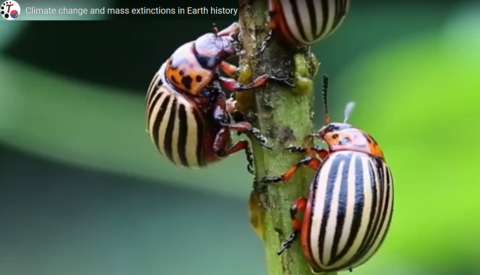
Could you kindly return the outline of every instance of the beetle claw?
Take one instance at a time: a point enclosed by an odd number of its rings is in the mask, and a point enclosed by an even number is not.
[[[296,239],[297,235],[297,231],[294,231],[289,237],[289,238],[282,243],[282,247],[278,252],[277,250],[277,255],[281,255],[285,250],[290,248],[294,240]]]
[[[256,128],[252,128],[251,132],[254,137],[259,141],[260,145],[268,149],[272,149],[273,147],[273,145],[268,145],[268,141],[267,138],[262,135],[261,136],[260,130],[259,130]]]
[[[273,176],[271,177],[265,177],[260,180],[261,183],[266,183],[264,184],[272,183],[276,183],[284,181],[284,180],[283,176]]]
[[[270,79],[281,82],[286,85],[292,88],[295,88],[296,87],[294,83],[289,81],[292,78],[286,77],[280,77],[270,76]]]
[[[260,49],[258,53],[260,54],[263,53],[267,46],[269,41],[272,39],[273,34],[273,30],[270,29],[267,35],[267,36],[263,42]],[[269,17],[268,11],[266,15]],[[269,20],[268,18],[267,20]]]
[[[292,153],[299,152],[303,152],[304,150],[305,149],[299,146],[296,146],[292,145],[287,147],[284,149]]]

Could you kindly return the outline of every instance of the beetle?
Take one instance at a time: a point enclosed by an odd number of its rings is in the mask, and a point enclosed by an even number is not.
[[[228,99],[220,84],[229,90],[239,92],[259,87],[266,84],[268,79],[283,81],[267,74],[258,77],[252,83],[245,85],[239,84],[233,77],[239,69],[225,60],[238,54],[238,50],[236,36],[239,30],[239,24],[235,22],[220,32],[215,26],[212,33],[204,34],[195,40],[184,44],[176,50],[168,60],[162,64],[160,68],[151,81],[146,95],[145,106],[145,112],[147,123],[147,132],[160,153],[177,166],[198,169],[219,161],[232,154],[244,149],[249,163],[248,168],[249,172],[253,174],[253,160],[248,141],[242,140],[232,145],[230,130],[251,134],[265,147],[270,148],[265,137],[247,121],[233,122],[230,114],[235,108],[235,101]],[[218,68],[226,73],[229,77],[220,76]]]
[[[268,0],[268,20],[270,29],[266,39],[263,44],[260,53],[264,50],[268,42],[276,31],[281,37],[292,46],[300,47],[305,46],[309,46],[317,42],[326,38],[335,32],[343,22],[349,10],[350,4],[350,0]]]
[[[328,76],[324,76],[323,97],[325,109],[325,125],[318,132],[310,135],[325,142],[328,150],[318,146],[307,148],[296,146],[290,146],[285,148],[291,152],[300,152],[309,155],[300,161],[281,176],[265,177],[260,181],[264,183],[287,182],[301,166],[305,165],[316,171],[315,175],[311,182],[308,198],[302,197],[297,199],[290,210],[293,232],[282,245],[278,252],[280,256],[300,236],[303,252],[313,272],[317,273],[350,270],[363,264],[371,258],[381,246],[389,230],[392,218],[394,197],[392,172],[386,162],[381,148],[371,135],[347,123],[348,118],[354,106],[353,102],[349,103],[345,110],[345,118],[343,123],[330,122],[327,104]],[[296,218],[298,212],[304,212],[303,220]],[[317,154],[322,160],[310,155]]]

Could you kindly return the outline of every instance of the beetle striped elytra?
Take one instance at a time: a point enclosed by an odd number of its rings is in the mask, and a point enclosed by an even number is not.
[[[265,183],[287,182],[301,165],[306,165],[317,172],[310,184],[309,196],[297,199],[290,210],[293,232],[278,252],[279,256],[286,249],[290,247],[294,240],[300,235],[303,252],[313,272],[317,273],[350,270],[365,263],[375,254],[382,244],[388,232],[392,218],[394,197],[393,188],[393,178],[382,151],[376,141],[365,132],[346,123],[349,115],[353,108],[353,103],[348,104],[345,111],[345,119],[343,123],[330,123],[327,104],[328,77],[324,75],[324,93],[325,117],[326,125],[312,135],[326,143],[329,149],[324,149],[319,146],[308,148],[293,146],[286,148],[291,152],[300,152],[310,155],[315,153],[322,159],[307,156],[281,176],[266,177],[261,180]],[[296,213],[304,211],[303,220],[296,218]]]
[[[270,30],[262,46],[260,53],[264,50],[268,42],[276,31],[281,37],[292,46],[308,46],[326,38],[332,34],[338,29],[345,19],[350,7],[350,0],[268,0],[268,18]]]
[[[145,108],[145,113],[147,121],[147,129],[153,142],[160,153],[176,165],[193,169],[201,168],[218,161],[240,150],[245,150],[247,154],[249,172],[253,174],[252,157],[248,141],[242,140],[232,145],[231,141],[230,130],[251,134],[259,141],[261,145],[268,148],[266,138],[261,135],[258,129],[252,127],[250,123],[243,121],[233,123],[230,112],[235,109],[235,101],[228,101],[220,85],[229,90],[237,92],[248,90],[265,85],[268,80],[287,81],[265,74],[255,79],[252,83],[245,85],[240,84],[233,78],[237,72],[237,67],[226,62],[228,58],[238,55],[236,36],[240,28],[236,22],[220,32],[215,26],[213,33],[208,33],[179,47],[165,63],[160,68],[151,81],[146,97]],[[226,73],[229,77],[220,76],[219,69]]]

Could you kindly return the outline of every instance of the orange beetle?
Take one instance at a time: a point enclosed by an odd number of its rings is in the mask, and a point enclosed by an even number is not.
[[[288,82],[265,74],[259,77],[247,85],[239,84],[233,77],[237,71],[236,67],[226,62],[228,58],[238,55],[237,36],[239,28],[236,22],[220,32],[215,26],[214,32],[205,34],[193,41],[187,43],[178,48],[162,66],[152,79],[146,96],[145,111],[147,122],[147,129],[153,142],[161,154],[178,166],[196,169],[218,161],[240,150],[246,150],[249,163],[248,169],[253,174],[252,158],[248,142],[243,140],[231,145],[230,129],[245,133],[250,133],[264,146],[270,148],[266,144],[266,138],[261,135],[258,129],[252,127],[250,123],[244,121],[233,123],[230,114],[235,108],[235,102],[228,100],[220,85],[229,90],[238,92],[252,89],[266,84],[269,79]],[[223,71],[231,77],[220,76],[218,69]]]
[[[354,106],[353,102],[348,104],[345,111],[345,119],[343,123],[330,123],[327,106],[328,77],[324,76],[324,102],[326,114],[325,119],[326,125],[312,135],[326,143],[328,150],[318,146],[310,148],[291,146],[286,149],[292,152],[299,152],[307,154],[317,154],[321,159],[310,156],[305,157],[281,176],[265,177],[260,181],[264,183],[286,182],[292,177],[299,167],[306,165],[317,172],[310,183],[310,189],[308,197],[302,197],[296,200],[290,210],[293,232],[283,244],[278,254],[283,253],[300,235],[303,252],[313,272],[318,273],[350,270],[367,262],[378,250],[387,236],[392,218],[394,197],[393,188],[393,180],[391,171],[385,160],[384,154],[373,137],[346,122]],[[296,214],[304,210],[303,220],[297,219]]]

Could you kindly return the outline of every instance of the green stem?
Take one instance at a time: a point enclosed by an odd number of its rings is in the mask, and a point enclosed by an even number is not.
[[[304,156],[291,153],[283,149],[289,145],[312,146],[314,141],[308,135],[313,132],[313,93],[302,95],[295,94],[292,88],[272,81],[264,88],[255,89],[255,101],[254,108],[258,119],[255,124],[275,147],[271,150],[260,147],[257,142],[252,142],[255,161],[256,176],[259,180],[266,175],[270,176],[279,175],[297,163]],[[282,243],[292,233],[292,226],[289,213],[290,208],[295,199],[308,194],[308,187],[314,172],[308,168],[301,168],[287,184],[274,184],[263,190],[253,194],[252,199],[257,197],[261,201],[260,206],[251,200],[251,215],[261,217],[256,229],[260,231],[265,243],[268,275],[304,275],[313,274],[303,254],[298,240],[280,256],[276,254]],[[268,31],[265,14],[267,6],[266,0],[255,0],[249,5],[244,6],[240,12],[241,40],[246,53],[240,60],[240,67],[250,67],[255,77],[267,73],[278,77],[286,76],[293,71],[293,53],[287,53],[284,47],[278,45],[275,38],[270,40],[268,47],[262,54],[257,54]],[[244,102],[238,102],[243,105],[249,105]],[[337,273],[328,273],[332,275]]]

